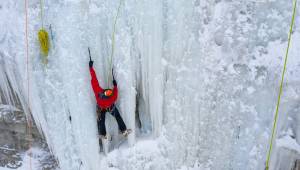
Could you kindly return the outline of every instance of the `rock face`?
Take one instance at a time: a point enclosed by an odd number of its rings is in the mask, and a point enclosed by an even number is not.
[[[41,135],[34,124],[31,130],[32,134],[31,135],[28,133],[28,129],[26,119],[24,112],[20,109],[18,109],[22,107],[18,104],[15,105],[15,106],[5,103],[5,100],[0,100],[1,101],[0,106],[0,167],[15,168],[22,166],[23,162],[23,156],[29,148],[30,145],[41,150],[43,155],[38,160],[39,164],[42,169],[48,169],[46,170],[56,169],[57,165],[56,161],[49,151],[48,147],[42,135]],[[20,103],[17,101],[14,103]],[[1,98],[3,99],[3,94]]]

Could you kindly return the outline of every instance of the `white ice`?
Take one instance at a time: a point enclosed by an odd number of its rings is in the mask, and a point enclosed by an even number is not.
[[[287,36],[292,12],[292,1],[277,0],[267,1],[189,0],[124,0],[117,23],[115,56],[113,64],[120,92],[117,104],[128,127],[133,129],[133,133],[119,149],[115,146],[119,139],[115,138],[111,153],[106,157],[99,151],[96,122],[95,101],[90,84],[87,47],[90,47],[98,78],[102,86],[107,88],[109,84],[107,80],[113,21],[119,4],[118,0],[105,1],[87,0],[45,0],[44,23],[48,32],[51,24],[51,49],[48,57],[49,61],[47,66],[42,65],[37,38],[37,33],[41,26],[39,0],[29,1],[29,65],[26,65],[25,44],[25,20],[24,1],[0,1],[0,91],[4,96],[0,103],[13,103],[13,96],[9,87],[20,98],[23,108],[29,115],[28,105],[38,127],[45,136],[50,148],[59,161],[60,169],[64,170],[129,169],[235,169],[263,169],[273,120],[284,56],[287,44]],[[300,107],[300,59],[298,48],[300,42],[299,17],[300,11],[298,7],[289,57],[280,111],[278,134],[279,138],[291,128],[296,143],[300,143],[299,111]],[[109,133],[116,136],[118,131],[113,117],[107,116],[107,128]],[[141,129],[136,122],[136,113],[140,113]],[[29,67],[29,78],[26,71]]]

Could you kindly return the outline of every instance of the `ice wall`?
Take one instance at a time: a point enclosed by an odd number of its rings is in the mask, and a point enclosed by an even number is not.
[[[143,168],[143,160],[153,161],[153,168],[161,169],[165,168],[176,169],[184,165],[197,167],[201,169],[263,169],[276,100],[291,14],[292,3],[280,0],[268,1],[239,1],[219,0],[213,1],[155,0],[151,1],[141,0],[124,0],[122,6],[120,16],[117,23],[115,56],[113,62],[116,77],[119,86],[120,96],[117,104],[128,127],[133,129],[134,133],[129,139],[129,145],[133,146],[141,136],[149,136],[153,139],[163,137],[153,154],[146,154],[129,165],[120,165],[121,169],[132,168]],[[30,109],[37,124],[45,135],[49,145],[59,161],[61,169],[99,169],[99,163],[103,156],[99,154],[96,124],[95,103],[89,81],[87,46],[90,47],[96,71],[101,85],[107,89],[108,64],[111,47],[112,24],[120,1],[73,0],[57,1],[45,1],[45,27],[50,32],[52,45],[47,66],[42,66],[36,34],[40,26],[39,1],[29,1],[29,87],[29,96],[27,92],[28,78],[26,72],[25,41],[24,2],[1,2],[1,11],[0,55],[0,88],[6,100],[10,100],[8,80],[23,103],[24,108],[27,108],[27,95],[30,99]],[[290,118],[286,116],[280,117],[279,134],[284,135],[292,129],[293,134],[299,143],[299,126],[295,125],[298,120],[299,84],[300,61],[295,46],[300,42],[298,25],[300,20],[297,15],[291,50],[282,105],[280,113],[291,113]],[[107,116],[107,131],[116,136],[118,132],[116,124],[112,117]],[[136,124],[136,113],[141,123],[141,129]],[[127,161],[127,157],[120,158],[120,164]],[[165,160],[161,162],[153,157]]]
[[[171,2],[167,3],[167,43],[165,56],[170,63],[167,67],[169,76],[167,80],[165,105],[166,125],[170,141],[176,141],[171,155],[180,166],[184,161],[193,166],[195,161],[201,164],[201,169],[263,169],[278,90],[279,82],[291,14],[292,2],[285,6],[283,1],[262,2],[226,1],[194,1],[190,2],[182,1]],[[291,74],[300,68],[294,63],[299,63],[297,54],[291,52],[287,80],[290,89],[297,89],[298,79]],[[285,101],[289,103],[298,102],[299,98],[294,95],[285,95]],[[294,106],[286,106],[284,101],[280,113],[284,116],[289,107],[294,108]],[[294,48],[298,41],[297,25],[296,23],[293,43]],[[280,120],[284,121],[288,117],[282,116]],[[283,93],[287,93],[286,89]]]

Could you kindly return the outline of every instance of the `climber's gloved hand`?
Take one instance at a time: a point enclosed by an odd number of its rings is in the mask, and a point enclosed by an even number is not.
[[[89,62],[89,66],[90,68],[93,67],[93,62],[95,61],[90,60]]]
[[[117,86],[117,83],[115,79],[114,74],[113,68],[112,67],[112,72],[113,84],[115,86]]]
[[[113,85],[116,86],[117,86],[117,83],[115,79],[113,79]]]

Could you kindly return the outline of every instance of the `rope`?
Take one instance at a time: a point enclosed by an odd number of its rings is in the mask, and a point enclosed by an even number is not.
[[[40,14],[42,27],[44,30],[44,22],[43,13],[44,15],[43,10],[43,0],[40,0],[40,12],[41,10]]]
[[[122,3],[122,0],[120,0],[119,5],[117,12],[117,14],[115,18],[113,27],[112,40],[111,53],[109,62],[109,66],[108,77],[107,75],[108,79],[108,85],[109,85],[111,81],[110,81],[112,78],[112,64],[114,55],[115,43],[115,35],[117,20],[119,16],[120,11]]]
[[[288,40],[288,44],[286,50],[285,58],[284,63],[284,67],[282,73],[279,92],[276,108],[276,111],[273,124],[272,133],[270,141],[269,149],[268,151],[266,163],[266,170],[269,170],[269,166],[270,160],[271,155],[273,146],[273,141],[276,134],[276,129],[277,125],[278,115],[280,103],[282,91],[284,78],[285,73],[286,69],[287,62],[290,45],[292,34],[293,27],[296,13],[296,8],[297,0],[294,0],[293,11],[292,19],[289,32]]]
[[[30,87],[29,66],[29,49],[28,32],[28,0],[25,0],[25,42],[26,48],[26,62],[27,84],[27,93],[28,109],[29,113],[27,116],[28,135],[29,139],[29,145],[28,143],[29,151],[29,169],[31,170],[32,168],[32,159],[31,161],[32,152],[31,147],[32,149],[32,142],[31,144],[32,139],[32,135],[31,137],[32,131],[31,132],[32,126],[32,122],[30,114],[30,99],[29,94],[30,90],[29,85]]]

